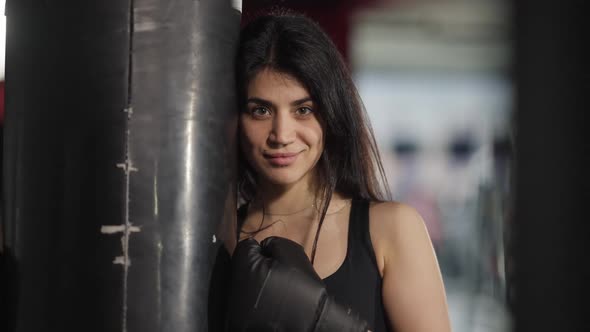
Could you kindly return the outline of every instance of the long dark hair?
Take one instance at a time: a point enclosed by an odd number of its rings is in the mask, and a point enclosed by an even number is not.
[[[391,197],[374,137],[368,118],[350,74],[340,54],[331,40],[316,23],[304,16],[284,11],[263,15],[253,20],[242,30],[236,63],[238,98],[241,111],[246,105],[248,83],[263,69],[270,69],[293,76],[307,89],[317,108],[324,135],[324,150],[316,166],[319,173],[316,196],[320,201],[320,219],[311,254],[313,263],[320,230],[333,192],[336,191],[349,198],[379,201],[387,200]],[[256,175],[240,151],[239,155],[238,192],[242,201],[249,202],[255,197],[257,189]]]

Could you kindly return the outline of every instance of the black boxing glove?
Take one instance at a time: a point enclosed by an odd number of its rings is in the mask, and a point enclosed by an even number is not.
[[[306,331],[319,332],[332,331],[355,332],[364,332],[368,331],[367,324],[356,314],[338,304],[328,295],[322,280],[316,273],[301,245],[288,239],[277,237],[269,237],[260,244],[254,239],[243,240],[237,245],[232,258],[232,267],[231,288],[229,300],[228,321],[229,331],[268,331],[299,332]]]

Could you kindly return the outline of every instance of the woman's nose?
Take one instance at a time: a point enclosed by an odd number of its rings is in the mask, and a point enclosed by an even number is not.
[[[277,115],[273,119],[272,125],[272,129],[269,136],[269,144],[274,145],[285,145],[289,144],[293,142],[295,138],[295,126],[294,119],[291,119],[288,115],[277,112]]]

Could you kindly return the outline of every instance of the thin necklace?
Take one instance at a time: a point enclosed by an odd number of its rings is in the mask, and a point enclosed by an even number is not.
[[[326,212],[326,216],[331,215],[337,214],[339,213],[352,202],[352,199],[346,199],[344,204],[337,210],[329,213]]]
[[[289,216],[297,214],[311,208],[316,208],[316,204],[314,203],[310,206],[306,207],[294,212],[288,213],[272,213],[264,212],[264,215],[269,216]],[[352,200],[350,199],[346,199],[344,204],[335,211],[328,213],[326,213],[327,216],[330,215],[338,214],[339,213],[346,207],[350,204]],[[319,212],[321,211],[316,211]]]
[[[264,215],[271,216],[289,216],[297,214],[311,208],[315,208],[316,205],[315,202],[308,206],[303,208],[297,211],[288,213],[272,213],[264,212]],[[265,210],[263,207],[263,211]],[[264,208],[264,205],[263,206]]]
[[[254,231],[248,231],[240,230],[240,232],[248,235],[251,237],[255,236],[259,232],[271,227],[276,223],[279,222],[284,222],[284,221],[280,219],[276,220],[269,224],[265,226],[261,226],[264,224],[264,217],[267,216],[288,216],[296,214],[310,208],[314,208],[316,206],[315,201],[312,205],[291,213],[275,214],[266,213],[264,204],[262,204],[263,215],[259,225],[258,230]]]

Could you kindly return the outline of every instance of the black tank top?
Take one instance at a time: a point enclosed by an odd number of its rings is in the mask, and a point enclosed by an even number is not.
[[[336,272],[324,279],[325,284],[329,295],[334,297],[337,302],[348,307],[357,312],[368,322],[371,332],[391,332],[385,313],[382,298],[382,282],[369,233],[369,202],[365,200],[353,200],[350,213],[348,235],[347,253],[343,262]]]
[[[394,332],[390,329],[385,313],[382,298],[382,282],[369,233],[369,202],[365,200],[353,200],[352,202],[349,220],[347,251],[345,258],[341,266],[332,274],[323,280],[329,295],[333,297],[338,303],[355,311],[368,323],[372,332]],[[239,233],[247,211],[247,207],[243,206],[238,211]]]

